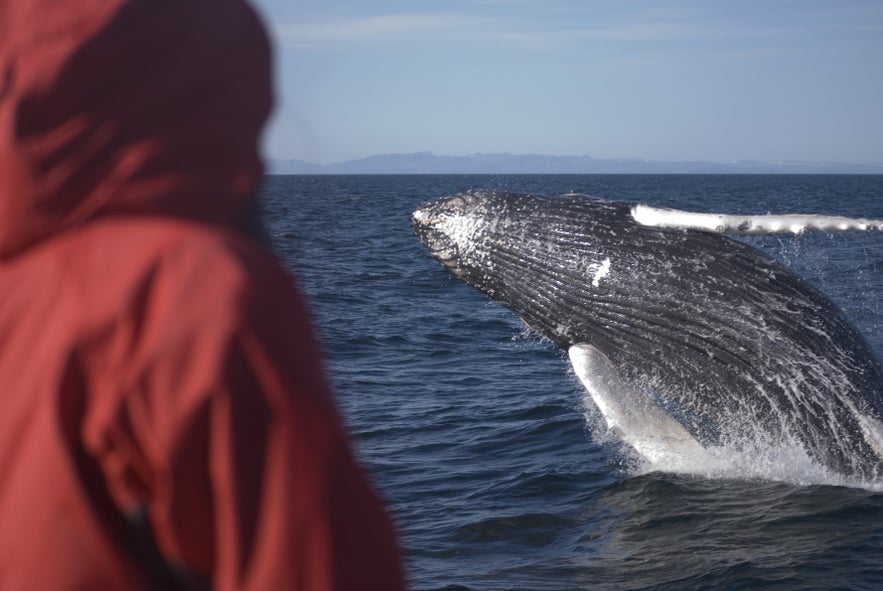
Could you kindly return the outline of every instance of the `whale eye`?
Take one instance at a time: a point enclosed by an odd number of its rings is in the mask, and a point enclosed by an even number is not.
[[[456,210],[464,206],[468,203],[464,195],[457,195],[447,200],[444,204],[446,206],[445,209],[452,209]]]
[[[475,190],[470,190],[453,196],[442,202],[447,206],[456,211],[463,211],[472,210],[486,204],[498,195],[497,193],[489,193],[485,191]]]

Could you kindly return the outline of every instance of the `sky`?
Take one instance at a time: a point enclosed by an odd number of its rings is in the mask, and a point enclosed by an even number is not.
[[[677,161],[785,160],[883,164],[883,3],[879,0],[582,0],[252,0],[270,30],[275,47],[276,109],[264,139],[264,156],[326,164],[380,154],[428,151],[445,155],[484,153],[543,154]]]

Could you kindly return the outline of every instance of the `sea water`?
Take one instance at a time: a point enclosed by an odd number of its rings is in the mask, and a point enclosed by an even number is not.
[[[332,382],[358,452],[396,517],[414,590],[741,589],[883,589],[883,496],[872,487],[846,486],[787,448],[772,456],[732,455],[693,465],[648,466],[635,459],[599,427],[598,416],[569,367],[566,354],[528,332],[515,315],[458,281],[428,256],[409,228],[409,214],[422,203],[469,189],[494,189],[552,195],[574,192],[665,207],[730,214],[809,213],[883,219],[883,176],[771,175],[418,175],[414,176],[268,176],[262,191],[267,225],[276,253],[289,265],[310,302]],[[883,351],[883,232],[743,237],[808,279],[841,306],[879,354]]]

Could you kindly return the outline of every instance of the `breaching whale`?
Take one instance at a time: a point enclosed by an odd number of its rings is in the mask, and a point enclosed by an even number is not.
[[[747,450],[780,446],[801,447],[814,462],[848,478],[874,482],[883,478],[883,369],[866,341],[827,297],[789,269],[753,247],[721,234],[881,228],[880,221],[814,216],[772,216],[744,217],[686,213],[576,195],[546,197],[496,192],[467,192],[423,206],[412,214],[412,228],[432,255],[458,278],[515,311],[527,325],[567,351],[575,372],[600,410],[610,430],[641,455],[685,454],[712,446]]]

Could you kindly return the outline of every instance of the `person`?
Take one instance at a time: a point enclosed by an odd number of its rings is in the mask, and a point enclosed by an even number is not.
[[[401,560],[391,520],[356,460],[322,372],[306,309],[289,275],[247,227],[262,169],[257,147],[271,105],[270,49],[257,15],[242,0],[0,0],[0,513],[0,589],[219,589],[397,590],[404,587]]]

